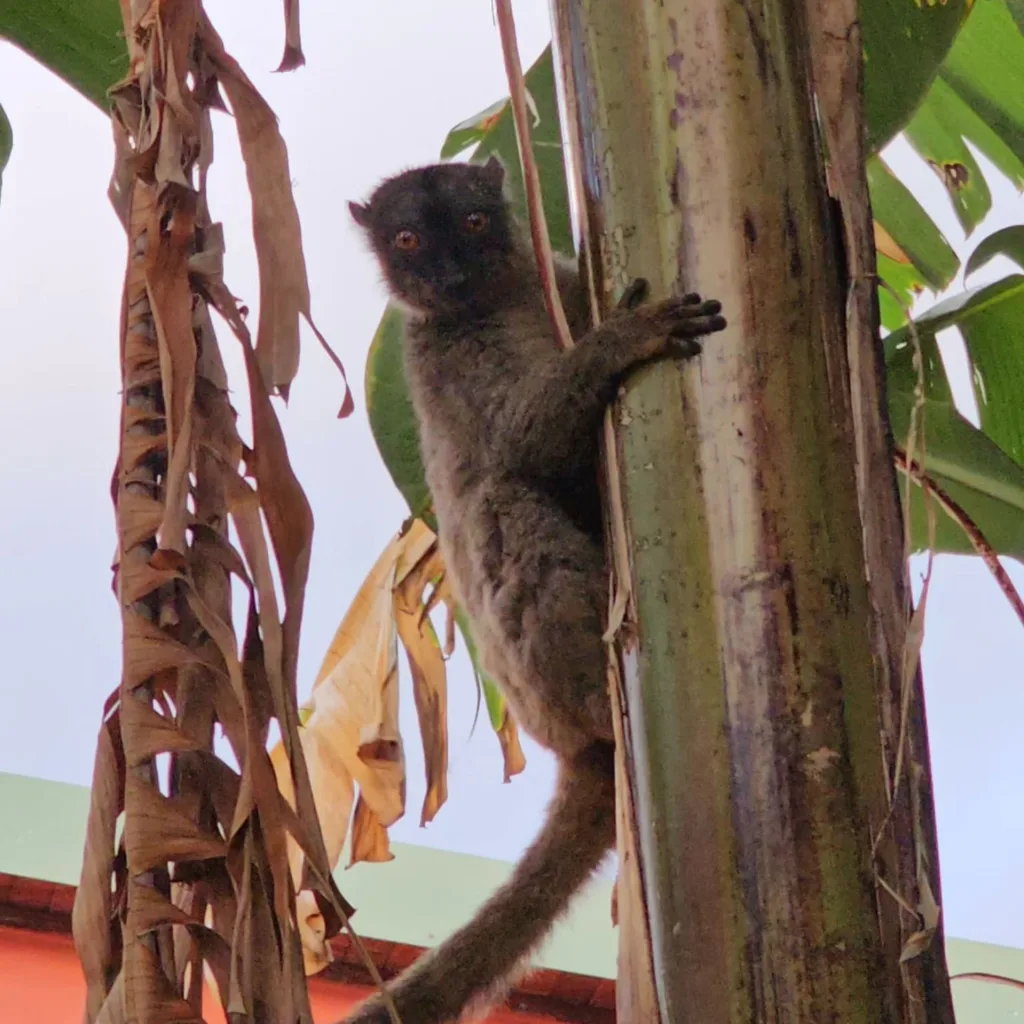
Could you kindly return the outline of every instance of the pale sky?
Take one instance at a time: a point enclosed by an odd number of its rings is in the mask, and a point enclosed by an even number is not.
[[[14,48],[0,42],[0,98],[14,129],[14,149],[0,197],[0,374],[8,383],[0,408],[0,565],[8,582],[0,595],[0,645],[6,651],[0,770],[88,785],[102,702],[119,677],[120,628],[108,572],[115,539],[108,484],[116,452],[119,405],[118,320],[125,251],[124,234],[105,198],[112,158],[109,127],[99,111]],[[282,46],[281,0],[206,0],[206,7],[232,52],[276,111],[287,143],[303,232],[316,321],[344,361],[356,395],[356,413],[344,422],[335,418],[342,392],[337,374],[308,331],[289,409],[280,411],[293,463],[314,508],[316,529],[299,673],[300,698],[307,694],[319,661],[360,582],[406,514],[368,432],[362,383],[365,354],[385,300],[377,273],[346,213],[346,200],[363,198],[380,178],[406,167],[435,160],[448,129],[507,93],[491,5],[480,0],[386,0],[358,5],[306,4],[302,12],[307,67],[289,75],[273,75]],[[1024,947],[1024,824],[1020,781],[1024,776],[1024,631],[977,559],[938,558],[929,600],[924,662],[938,816],[947,932],[952,936]],[[411,693],[402,691],[409,778],[407,816],[391,829],[393,839],[509,860],[516,859],[538,828],[553,776],[551,759],[526,740],[529,768],[508,786],[502,785],[500,754],[484,715],[471,737],[476,692],[462,651],[449,664],[451,753],[448,803],[426,830],[418,828],[423,773]],[[255,311],[258,291],[243,170],[230,120],[215,114],[216,154],[210,185],[211,213],[226,224],[228,286]],[[994,228],[1024,220],[1020,195],[986,163],[996,210],[967,242],[935,177],[904,143],[887,154],[963,258]],[[547,0],[517,0],[516,11],[524,67],[549,40]],[[247,423],[244,377],[233,336],[218,330],[242,423]],[[974,275],[973,285],[1007,272],[1003,262]],[[1024,590],[1024,570],[1010,561],[1009,572]],[[967,381],[961,367],[953,381],[960,394]]]

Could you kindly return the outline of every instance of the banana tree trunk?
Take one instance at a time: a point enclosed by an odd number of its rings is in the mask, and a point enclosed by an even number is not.
[[[929,892],[938,894],[937,863],[921,705],[899,762],[900,716],[890,714],[906,629],[903,552],[871,540],[875,523],[899,521],[891,460],[864,466],[862,437],[888,438],[878,377],[851,379],[846,313],[846,258],[827,192],[811,84],[807,0],[627,0],[553,0],[584,226],[599,300],[605,310],[631,277],[649,278],[655,298],[692,289],[722,301],[729,325],[694,362],[653,366],[633,376],[618,406],[612,501],[622,500],[632,612],[621,645],[630,825],[619,891],[621,933],[619,1020],[649,1020],[652,997],[663,1024],[747,1024],[752,1021],[865,1024],[953,1021],[940,939],[927,951]],[[874,267],[869,233],[856,262]],[[888,642],[887,659],[876,656],[880,631]],[[862,503],[870,498],[884,509],[868,514]],[[639,891],[645,914],[628,904]],[[886,600],[891,622],[877,621]]]

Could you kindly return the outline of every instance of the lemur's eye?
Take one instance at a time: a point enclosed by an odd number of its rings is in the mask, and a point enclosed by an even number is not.
[[[466,228],[469,232],[478,233],[484,230],[488,224],[488,218],[486,214],[481,212],[473,212],[466,216],[465,223]]]
[[[420,242],[419,236],[415,232],[408,230],[401,230],[394,236],[394,243],[395,247],[401,250],[409,252],[416,250]]]

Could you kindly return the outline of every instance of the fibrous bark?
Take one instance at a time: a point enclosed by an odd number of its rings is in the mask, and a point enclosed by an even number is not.
[[[647,277],[656,297],[693,290],[722,301],[729,326],[693,364],[653,366],[633,376],[617,408],[617,450],[629,556],[632,618],[623,634],[624,724],[640,867],[659,1011],[665,1023],[921,1021],[921,992],[929,991],[944,1022],[949,986],[919,984],[920,965],[899,963],[908,938],[923,925],[900,907],[924,905],[920,859],[902,853],[917,844],[933,892],[938,887],[923,731],[912,723],[913,753],[900,790],[894,780],[901,707],[894,702],[908,611],[901,595],[905,554],[880,537],[895,512],[892,460],[879,459],[879,438],[889,443],[878,372],[874,310],[847,325],[847,266],[874,266],[869,233],[856,233],[857,261],[848,260],[826,177],[812,83],[809,20],[804,0],[724,2],[720,0],[556,0],[555,9],[582,204],[598,294],[605,310],[631,277]],[[643,1020],[643,952],[629,942],[641,929],[623,935],[627,962],[641,965],[638,985],[620,983],[619,1019]],[[941,949],[924,971],[941,981]],[[865,509],[873,494],[885,511]],[[867,201],[848,190],[844,202]]]

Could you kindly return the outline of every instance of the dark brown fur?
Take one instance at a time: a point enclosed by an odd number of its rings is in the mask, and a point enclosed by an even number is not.
[[[442,549],[455,593],[468,614],[484,669],[502,688],[521,727],[559,758],[558,783],[544,826],[508,881],[469,923],[427,954],[389,987],[404,1024],[444,1024],[500,995],[510,976],[541,940],[614,843],[613,737],[602,634],[609,594],[597,480],[599,422],[618,385],[632,367],[672,351],[670,337],[682,339],[674,350],[681,355],[700,351],[693,338],[724,327],[718,304],[691,295],[614,315],[567,352],[558,349],[545,309],[533,255],[521,239],[502,193],[503,168],[494,160],[485,167],[441,165],[412,170],[382,183],[366,206],[351,204],[352,214],[368,235],[393,297],[407,310],[404,351],[407,380],[418,419],[427,481],[434,499]],[[585,334],[587,305],[575,274],[560,267],[559,284],[575,338]],[[378,996],[355,1011],[352,1024],[385,1024],[389,1016]],[[406,250],[399,245],[400,232],[415,233],[419,244]]]

